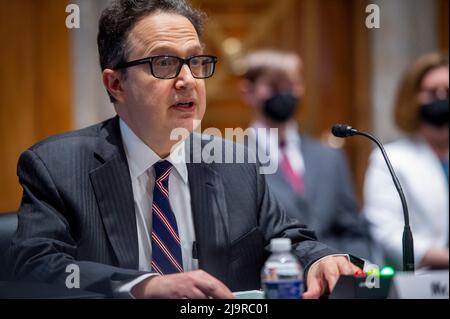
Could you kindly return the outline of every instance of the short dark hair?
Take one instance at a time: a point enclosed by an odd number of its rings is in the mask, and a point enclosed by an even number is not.
[[[184,0],[115,0],[103,11],[99,21],[99,31],[97,40],[100,59],[100,63],[102,70],[115,67],[120,63],[125,62],[126,54],[126,45],[128,34],[137,22],[144,17],[156,12],[164,12],[175,13],[183,16],[190,20],[198,34],[200,38],[202,31],[202,26],[204,15],[203,13],[192,8],[188,2]]]
[[[175,13],[185,17],[192,23],[199,37],[201,37],[204,18],[206,14],[193,8],[187,0],[113,0],[110,4],[102,13],[99,22],[99,30],[97,40],[101,69],[111,68],[115,68],[118,64],[126,62],[127,54],[127,45],[128,35],[132,28],[143,18],[153,13],[162,12]],[[112,103],[115,100],[110,96]]]
[[[254,51],[253,51],[246,54],[243,59],[244,69],[243,78],[254,84],[259,78],[268,75],[274,79],[285,76],[294,68],[302,68],[302,62],[300,56],[295,52],[276,49],[259,49]]]

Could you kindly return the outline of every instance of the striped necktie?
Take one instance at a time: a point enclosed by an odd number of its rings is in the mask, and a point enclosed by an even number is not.
[[[181,250],[180,241],[176,219],[169,202],[169,177],[171,173],[172,167],[171,163],[167,161],[161,161],[154,164],[155,174],[155,183],[153,192],[152,215],[152,231],[151,235],[152,251],[152,260],[151,262],[152,270],[161,274],[167,274],[183,272],[182,254]]]

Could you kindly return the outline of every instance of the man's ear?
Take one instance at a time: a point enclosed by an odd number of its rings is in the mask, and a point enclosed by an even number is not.
[[[305,87],[303,83],[302,84],[296,85],[294,89],[294,94],[299,97],[302,98],[303,98],[303,97],[305,93]]]
[[[255,103],[253,95],[253,86],[251,82],[250,81],[246,79],[242,79],[239,83],[239,90],[242,100],[248,105],[252,107],[255,107]]]
[[[124,99],[124,94],[122,85],[124,77],[122,72],[110,69],[105,69],[102,73],[102,77],[103,83],[105,87],[110,94],[117,102],[122,103]]]

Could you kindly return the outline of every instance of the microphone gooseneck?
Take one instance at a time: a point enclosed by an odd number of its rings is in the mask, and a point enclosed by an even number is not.
[[[391,176],[400,198],[403,210],[404,222],[404,228],[402,241],[403,247],[403,271],[415,271],[414,261],[413,236],[410,228],[409,215],[407,204],[402,187],[397,177],[385,150],[381,142],[371,134],[357,130],[348,125],[342,124],[338,124],[332,127],[332,133],[334,136],[343,138],[356,135],[360,135],[370,139],[379,147],[390,172]]]

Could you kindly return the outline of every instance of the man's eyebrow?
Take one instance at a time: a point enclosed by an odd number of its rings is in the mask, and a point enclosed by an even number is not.
[[[176,48],[175,48],[171,46],[170,46],[163,45],[152,48],[152,49],[145,52],[147,56],[148,55],[163,54],[168,54],[177,55],[176,52]],[[188,53],[203,54],[205,46],[203,44],[201,45],[197,45],[190,47],[186,50]]]

